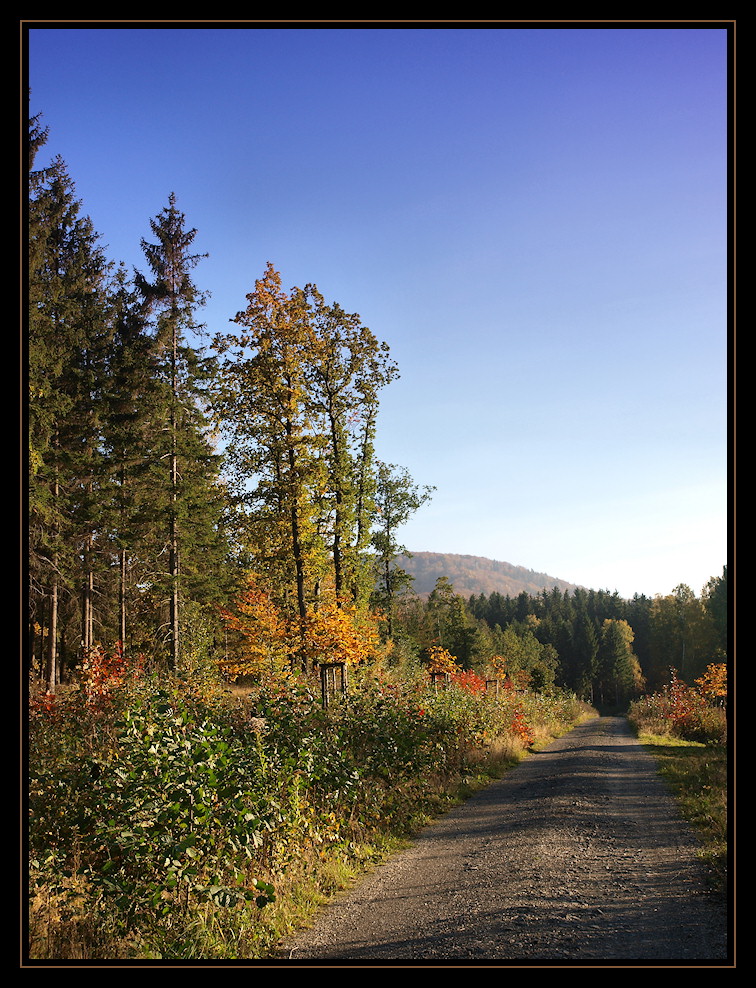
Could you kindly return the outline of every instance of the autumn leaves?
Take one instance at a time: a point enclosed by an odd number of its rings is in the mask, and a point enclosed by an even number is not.
[[[358,661],[380,645],[368,610],[375,580],[370,545],[376,510],[377,467],[373,445],[380,392],[398,373],[387,348],[356,316],[325,300],[314,285],[284,291],[279,273],[270,264],[247,297],[247,308],[236,315],[233,331],[215,336],[214,345],[221,368],[214,398],[214,415],[225,440],[233,493],[237,540],[248,565],[248,577],[234,607],[226,611],[228,625],[243,645],[227,663],[227,672],[239,675],[288,663],[306,668],[312,663],[327,660]]]

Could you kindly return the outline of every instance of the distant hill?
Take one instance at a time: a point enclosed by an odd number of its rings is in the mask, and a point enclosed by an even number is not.
[[[413,591],[420,596],[425,596],[432,591],[438,578],[445,577],[452,583],[455,592],[465,598],[482,594],[488,596],[494,592],[515,597],[524,591],[535,596],[545,589],[550,590],[555,587],[562,591],[573,591],[577,586],[554,577],[505,562],[501,562],[477,556],[423,552],[416,552],[409,557],[401,556],[397,561],[398,565],[414,578]]]

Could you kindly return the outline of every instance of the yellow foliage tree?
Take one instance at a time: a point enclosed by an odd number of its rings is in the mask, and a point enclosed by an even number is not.
[[[726,664],[722,663],[716,664],[709,664],[704,675],[695,681],[700,691],[709,702],[716,703],[726,701],[727,693],[727,669]]]
[[[374,459],[373,445],[379,390],[397,374],[387,348],[362,324],[358,315],[345,312],[338,304],[328,305],[314,284],[284,291],[280,274],[270,263],[247,297],[247,307],[235,317],[232,331],[217,334],[212,345],[220,360],[212,396],[215,419],[226,440],[226,462],[239,509],[236,536],[258,569],[264,567],[275,602],[290,616],[296,611],[303,637],[312,611],[319,610],[323,585],[332,587],[338,600],[367,606],[373,582],[368,548],[373,517]],[[307,654],[304,638],[296,648],[304,663]]]
[[[504,679],[507,675],[507,660],[502,656],[497,654],[492,656],[489,660],[488,667],[494,678],[499,679]]]
[[[317,610],[310,610],[307,615],[300,646],[303,650],[305,660],[313,665],[331,662],[344,662],[351,666],[357,666],[377,656],[381,648],[377,624],[369,616],[360,614],[355,606],[345,604],[339,607],[335,601],[319,605]]]
[[[505,685],[513,688],[517,690],[527,690],[530,685],[532,678],[531,674],[523,669],[519,669],[509,660],[501,655],[493,655],[489,661],[488,667],[494,678],[503,680]]]
[[[291,638],[288,625],[267,593],[261,589],[256,575],[249,575],[244,591],[236,598],[234,609],[221,611],[228,630],[236,632],[241,644],[235,648],[220,662],[221,670],[228,678],[235,680],[243,676],[260,676],[264,674],[276,674],[284,670],[290,660]]]
[[[455,657],[447,650],[440,646],[432,646],[429,651],[429,671],[433,674],[446,674],[453,675],[459,672],[460,670]]]
[[[237,597],[233,609],[221,611],[228,630],[237,635],[237,642],[220,664],[223,674],[233,680],[246,676],[258,677],[287,673],[296,666],[304,670],[329,662],[342,662],[355,666],[377,657],[382,650],[377,622],[371,615],[361,613],[355,605],[337,606],[336,598],[320,601],[317,608],[308,609],[303,622],[296,616],[285,614],[275,603],[269,593],[262,589],[256,576],[250,574],[244,591]]]

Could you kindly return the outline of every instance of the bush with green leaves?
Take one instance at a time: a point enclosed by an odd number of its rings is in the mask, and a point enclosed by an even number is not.
[[[254,855],[277,826],[281,815],[261,784],[260,764],[254,745],[242,743],[230,727],[197,718],[191,706],[182,703],[178,695],[157,692],[146,701],[124,711],[112,727],[110,743],[96,754],[47,766],[46,772],[31,766],[31,846],[36,860],[68,857],[68,868],[76,866],[94,891],[115,906],[126,928],[191,908],[194,903],[208,901],[227,907],[247,902],[263,906],[274,897],[273,887],[253,874]]]
[[[258,766],[254,751],[238,742],[230,731],[208,721],[196,722],[191,711],[167,696],[159,698],[150,710],[127,711],[119,725],[117,757],[100,777],[98,814],[91,831],[96,857],[88,871],[94,884],[116,897],[128,918],[141,910],[166,912],[180,905],[186,908],[192,898],[229,906],[252,900],[264,906],[273,892],[260,879],[248,879],[247,865],[277,823],[277,809],[268,803],[260,787]]]
[[[434,813],[469,771],[486,770],[486,759],[503,737],[520,746],[530,744],[535,722],[576,713],[565,696],[537,697],[504,690],[500,696],[454,682],[436,690],[425,677],[393,678],[365,673],[353,676],[348,693],[323,710],[317,678],[294,677],[231,693],[204,681],[142,679],[89,705],[83,692],[45,699],[33,708],[29,723],[30,845],[33,878],[45,892],[63,895],[69,887],[101,925],[164,955],[180,956],[182,934],[231,909],[224,927],[260,925],[260,908],[277,897],[276,887],[334,852],[336,859],[382,835],[404,833],[427,813]]]

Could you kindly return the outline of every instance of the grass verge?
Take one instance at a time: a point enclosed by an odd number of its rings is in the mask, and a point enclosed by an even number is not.
[[[675,795],[684,818],[691,824],[701,841],[700,856],[705,865],[713,890],[722,894],[726,890],[728,878],[728,774],[727,747],[723,745],[711,745],[640,731],[639,740],[657,761],[660,775],[667,781]]]

